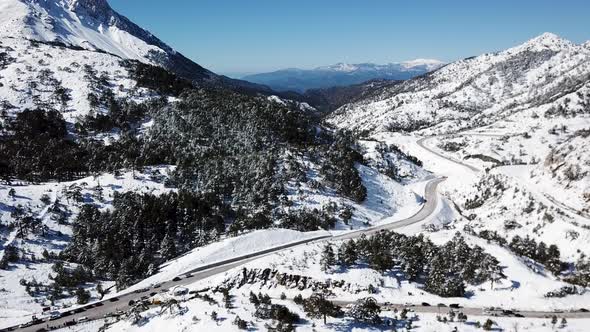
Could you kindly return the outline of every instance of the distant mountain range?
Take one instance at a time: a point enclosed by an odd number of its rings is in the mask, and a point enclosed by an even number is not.
[[[393,63],[381,65],[372,63],[352,64],[340,63],[333,65],[320,67],[313,69],[299,69],[295,68],[280,70],[272,72],[244,76],[242,79],[250,82],[269,86],[275,90],[280,91],[291,91],[304,92],[310,89],[320,89],[334,87],[354,85],[362,83],[370,80],[407,80],[437,69],[445,65],[441,61],[429,59],[418,59],[399,63]]]

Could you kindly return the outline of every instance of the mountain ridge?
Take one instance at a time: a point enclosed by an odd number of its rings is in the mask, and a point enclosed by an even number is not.
[[[404,62],[384,64],[364,63],[355,64],[339,63],[327,66],[322,66],[310,69],[289,68],[267,73],[263,73],[244,76],[242,79],[255,83],[267,85],[278,91],[290,91],[304,92],[307,90],[346,86],[359,84],[377,79],[398,80],[406,80],[426,73],[442,67],[444,63],[438,60],[426,59],[416,59]]]
[[[497,118],[525,109],[551,103],[564,96],[586,88],[590,79],[590,50],[583,45],[578,45],[547,32],[522,44],[497,53],[490,53],[454,62],[426,75],[406,81],[401,84],[376,90],[371,97],[342,107],[332,115],[329,121],[335,125],[352,129],[375,131],[391,130],[414,131],[432,127],[434,131],[445,132],[483,125]]]

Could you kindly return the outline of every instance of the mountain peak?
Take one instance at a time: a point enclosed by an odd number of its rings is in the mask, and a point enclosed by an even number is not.
[[[524,48],[539,50],[544,49],[548,49],[558,51],[568,47],[572,45],[573,43],[553,33],[546,32],[530,40],[522,45]]]
[[[347,72],[351,72],[356,70],[359,68],[355,65],[341,62],[336,64],[327,66],[319,67],[315,69],[318,70],[325,70],[332,71]]]
[[[416,59],[403,62],[400,64],[406,68],[410,68],[423,67],[430,71],[439,68],[443,65],[444,65],[444,62],[434,59],[422,59],[418,58],[420,59]]]

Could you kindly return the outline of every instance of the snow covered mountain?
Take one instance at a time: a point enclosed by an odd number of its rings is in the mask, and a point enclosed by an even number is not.
[[[267,85],[278,91],[296,91],[303,92],[310,89],[326,88],[340,86],[345,86],[357,84],[376,79],[399,80],[409,79],[437,69],[444,65],[441,61],[429,59],[417,59],[415,60],[399,63],[393,63],[382,65],[369,63],[353,64],[340,63],[308,70],[300,69],[286,69],[268,73],[264,73],[246,76],[242,79],[255,83]]]
[[[134,60],[163,67],[181,77],[199,84],[222,86],[245,92],[271,94],[271,88],[218,75],[204,68],[175,50],[155,36],[112,9],[106,0],[0,0],[0,39],[11,38],[19,38],[33,40],[111,54],[119,58]]]
[[[552,34],[546,33],[519,46],[498,53],[488,54],[462,60],[448,65],[430,74],[376,92],[369,98],[344,106],[332,115],[330,123],[342,128],[375,131],[387,130],[396,131],[413,131],[428,128],[433,132],[446,132],[488,124],[514,113],[533,108],[541,108],[542,112],[571,95],[588,91],[590,84],[590,49],[586,45],[578,45]],[[588,113],[587,105],[572,103],[571,107]]]
[[[3,15],[0,19],[0,37],[19,37],[47,42],[53,42],[76,46],[89,50],[97,50],[113,54],[124,59],[132,59],[161,66],[176,73],[185,78],[198,81],[214,79],[218,76],[203,68],[174,50],[152,34],[138,26],[112,9],[106,0],[60,0],[56,1],[38,0],[1,0],[0,5],[0,11]]]

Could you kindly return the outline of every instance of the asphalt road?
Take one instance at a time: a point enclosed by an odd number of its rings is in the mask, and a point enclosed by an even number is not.
[[[189,285],[202,280],[225,272],[265,256],[298,246],[310,244],[316,242],[329,240],[334,241],[358,238],[363,235],[371,235],[383,230],[393,230],[423,221],[435,212],[438,202],[437,186],[447,178],[437,178],[428,182],[425,189],[425,202],[421,209],[414,215],[408,218],[395,222],[336,236],[323,236],[309,239],[238,257],[194,269],[181,276],[177,279],[162,283],[158,288],[151,287],[142,291],[129,293],[113,298],[70,311],[64,312],[61,318],[51,321],[46,318],[42,319],[35,325],[21,328],[13,327],[14,331],[34,332],[44,328],[48,330],[52,328],[62,327],[69,322],[74,322],[82,319],[90,321],[95,320],[130,309],[129,301],[139,301],[144,296],[151,297],[151,294],[167,290],[171,291],[175,287]]]
[[[477,316],[490,317],[495,316],[488,313],[484,313],[484,309],[472,307],[462,307],[453,309],[449,307],[450,303],[444,304],[444,306],[440,306],[436,304],[426,305],[400,304],[380,303],[382,310],[391,310],[396,309],[401,310],[405,308],[413,311],[417,313],[423,313],[446,314],[452,310],[462,312],[468,316]],[[505,317],[514,317],[515,314],[519,314],[527,318],[549,318],[555,316],[562,318],[571,319],[588,318],[590,317],[590,313],[581,311],[527,311],[511,310],[514,314],[499,314],[496,316]],[[341,306],[344,306],[355,303],[350,301],[335,301],[335,303]],[[502,308],[506,310],[510,308]]]
[[[473,166],[466,164],[465,164],[458,160],[451,158],[431,149],[425,145],[425,142],[430,139],[434,138],[436,137],[426,137],[418,140],[417,143],[419,146],[431,153],[439,157],[457,164],[467,168],[476,173],[482,171],[482,170]]]

